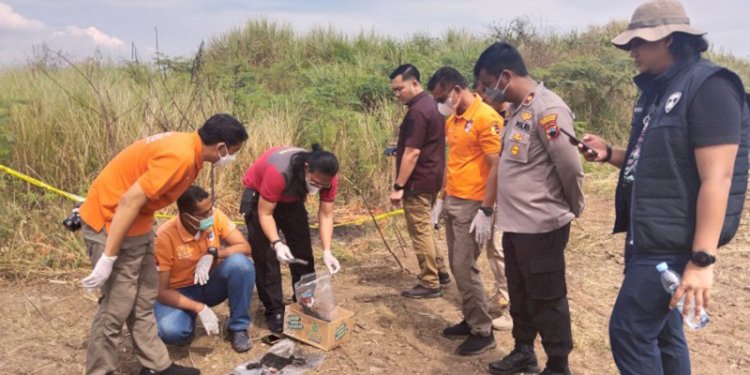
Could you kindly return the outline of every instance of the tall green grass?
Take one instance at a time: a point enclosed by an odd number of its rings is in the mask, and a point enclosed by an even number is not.
[[[381,154],[384,147],[395,141],[404,108],[390,97],[388,74],[401,63],[410,62],[421,70],[423,83],[442,65],[453,65],[471,80],[473,64],[482,50],[495,40],[507,40],[520,48],[534,77],[563,96],[577,115],[577,130],[599,133],[619,144],[627,137],[630,110],[637,93],[631,80],[634,70],[628,54],[613,48],[608,41],[626,25],[616,22],[578,32],[555,34],[523,19],[493,26],[480,36],[450,29],[437,38],[419,34],[400,39],[370,33],[348,36],[331,28],[317,28],[298,35],[289,25],[263,19],[251,21],[212,40],[194,56],[173,58],[161,56],[147,65],[131,62],[113,63],[94,58],[74,63],[51,51],[25,66],[0,70],[0,162],[76,194],[84,195],[89,184],[111,157],[128,144],[145,136],[169,130],[193,131],[212,114],[224,111],[235,115],[247,125],[251,138],[233,165],[217,172],[218,205],[232,213],[239,197],[242,173],[262,151],[274,145],[293,144],[307,147],[316,142],[338,154],[342,167],[341,205],[357,207],[363,197],[371,207],[388,210],[387,192],[392,180],[392,161]],[[74,268],[86,261],[81,245],[58,224],[72,204],[5,176],[0,176],[0,274],[26,269]],[[750,62],[717,52],[712,57],[750,79]],[[202,174],[199,183],[208,187],[207,173]]]

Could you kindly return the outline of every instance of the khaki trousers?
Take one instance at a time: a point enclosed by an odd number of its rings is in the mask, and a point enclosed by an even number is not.
[[[465,320],[471,329],[472,333],[484,336],[491,334],[492,324],[492,319],[489,315],[485,293],[479,269],[477,265],[477,260],[482,250],[476,242],[474,234],[469,232],[471,223],[480,206],[480,201],[467,200],[447,195],[445,199],[446,233],[450,267],[455,278],[458,289],[462,299],[462,310]]]
[[[491,240],[488,242],[486,251],[489,267],[493,274],[494,278],[494,285],[495,293],[503,297],[505,301],[509,301],[508,286],[507,279],[505,273],[505,259],[502,244],[502,231],[496,229],[493,224],[493,231]]]
[[[154,232],[145,235],[134,237],[126,237],[121,247],[111,275],[101,289],[102,296],[90,330],[86,355],[86,374],[107,374],[117,370],[118,356],[118,348],[123,324],[127,324],[132,337],[135,353],[142,366],[157,371],[165,370],[172,364],[166,347],[158,336],[154,313],[154,304],[158,289],[158,276],[154,254]],[[103,252],[107,237],[105,232],[95,232],[85,224],[82,232],[91,262],[95,265]]]
[[[448,273],[443,257],[441,256],[435,243],[434,231],[431,218],[431,214],[436,194],[416,194],[404,196],[403,203],[404,211],[407,227],[420,268],[420,284],[426,288],[435,289],[440,287],[438,273]]]

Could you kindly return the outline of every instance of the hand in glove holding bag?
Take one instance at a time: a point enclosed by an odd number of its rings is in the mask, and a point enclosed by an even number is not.
[[[194,276],[194,285],[204,285],[208,282],[209,278],[209,274],[214,258],[210,253],[201,257],[198,262],[196,268]]]
[[[118,257],[116,256],[109,256],[102,254],[93,269],[90,275],[82,280],[82,284],[84,288],[91,290],[101,287],[107,281],[111,274],[113,269],[113,266]]]
[[[340,271],[340,264],[336,257],[332,256],[331,250],[325,250],[323,253],[323,259],[324,263],[328,270],[330,274],[334,274]]]
[[[219,334],[219,323],[218,318],[209,306],[205,305],[204,304],[204,308],[197,314],[208,335]]]
[[[475,239],[478,244],[482,247],[488,241],[491,236],[492,228],[492,215],[488,216],[483,212],[480,209],[476,214],[470,226],[470,233],[475,233]]]

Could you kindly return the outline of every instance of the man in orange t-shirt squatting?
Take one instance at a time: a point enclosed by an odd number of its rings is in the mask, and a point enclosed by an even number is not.
[[[91,261],[95,265],[91,274],[82,280],[83,286],[89,290],[100,288],[102,295],[89,335],[86,357],[86,374],[108,374],[117,370],[119,340],[123,324],[127,324],[133,339],[136,356],[143,367],[141,374],[200,374],[199,370],[172,364],[165,346],[158,336],[153,311],[157,293],[158,277],[155,265],[153,224],[155,212],[173,203],[195,180],[205,161],[221,166],[230,163],[248,136],[243,124],[228,114],[217,114],[208,119],[198,131],[190,133],[170,132],[159,134],[140,140],[125,148],[106,165],[91,185],[84,203],[80,208],[84,241]]]
[[[194,336],[196,316],[209,335],[219,333],[219,321],[211,307],[219,304],[228,299],[230,312],[228,324],[229,336],[233,349],[238,352],[248,351],[253,346],[247,332],[251,319],[249,312],[255,281],[255,266],[249,258],[251,247],[237,227],[221,210],[213,208],[213,202],[208,193],[198,186],[192,185],[177,200],[179,215],[162,224],[157,231],[155,250],[159,274],[158,298],[154,308],[159,337],[167,344],[188,345]],[[227,244],[222,248],[221,243]]]

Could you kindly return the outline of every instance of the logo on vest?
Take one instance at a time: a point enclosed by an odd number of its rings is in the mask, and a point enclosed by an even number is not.
[[[676,106],[680,99],[683,93],[679,92],[674,92],[676,93],[671,94],[667,100],[665,106],[665,112],[668,113]]]

